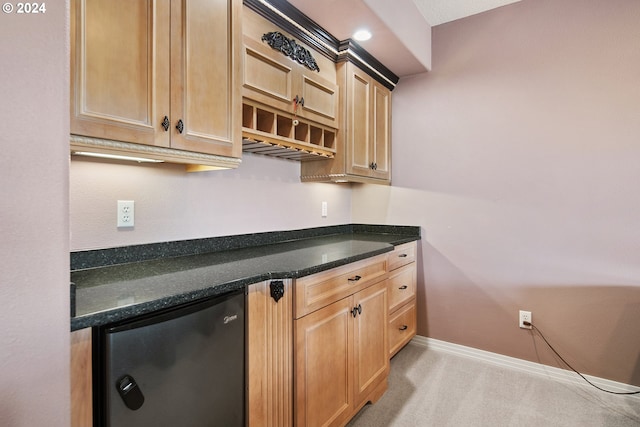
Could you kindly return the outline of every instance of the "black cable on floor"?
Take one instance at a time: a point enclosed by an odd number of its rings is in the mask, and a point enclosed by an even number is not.
[[[536,326],[529,322],[522,322],[526,326],[531,326],[535,332],[536,331],[549,347],[563,363],[582,378],[589,384],[597,389],[611,394],[620,395],[631,395],[640,394],[640,391],[630,392],[616,392],[604,389],[594,384],[590,381],[583,375],[571,366],[555,349],[548,341],[542,333]]]

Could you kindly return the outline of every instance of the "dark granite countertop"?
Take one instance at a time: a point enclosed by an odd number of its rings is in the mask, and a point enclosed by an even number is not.
[[[420,227],[363,225],[353,224],[282,232],[264,233],[133,246],[92,251],[75,252],[71,254],[71,281],[76,284],[75,299],[75,316],[71,318],[71,330],[103,325],[235,290],[265,280],[301,277],[390,251],[396,245],[420,239]]]

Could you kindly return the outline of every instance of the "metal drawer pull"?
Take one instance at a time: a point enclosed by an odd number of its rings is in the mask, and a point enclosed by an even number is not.
[[[177,123],[176,128],[180,134],[182,134],[184,129],[184,123],[181,118]]]
[[[403,258],[407,257],[408,255],[405,253],[398,255],[398,257]]]
[[[400,290],[404,290],[408,288],[408,286],[406,285],[404,285],[398,288]]]
[[[409,328],[408,327],[407,325],[402,325],[399,329],[401,331],[403,331]]]
[[[355,282],[355,281],[359,281],[362,277],[358,275],[355,276],[351,278],[348,278],[348,281]]]

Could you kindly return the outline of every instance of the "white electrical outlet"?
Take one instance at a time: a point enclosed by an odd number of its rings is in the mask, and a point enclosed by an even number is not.
[[[328,203],[325,201],[323,201],[321,205],[321,215],[323,218],[328,216]]]
[[[530,311],[526,311],[520,310],[519,313],[519,327],[525,329],[532,329],[532,325],[524,325],[524,322],[532,323],[532,314]]]
[[[128,227],[134,227],[134,220],[135,216],[134,201],[130,200],[117,200],[117,227],[121,228]]]

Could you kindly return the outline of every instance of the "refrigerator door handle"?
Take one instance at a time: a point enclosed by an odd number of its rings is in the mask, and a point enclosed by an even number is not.
[[[144,397],[138,385],[133,377],[129,375],[123,375],[116,383],[116,387],[123,401],[128,408],[132,410],[137,410],[144,404]]]

